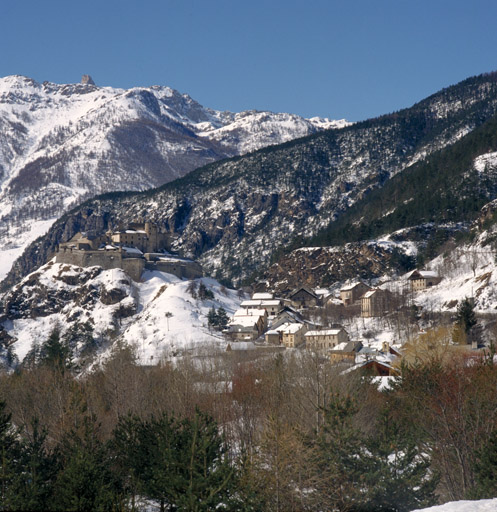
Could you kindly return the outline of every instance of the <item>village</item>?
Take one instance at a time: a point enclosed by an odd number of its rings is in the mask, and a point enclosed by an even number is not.
[[[403,357],[405,337],[381,335],[373,340],[370,332],[352,332],[351,327],[360,320],[383,320],[400,311],[412,309],[415,296],[438,285],[443,279],[437,272],[430,270],[415,270],[390,282],[388,286],[367,284],[360,279],[333,290],[301,286],[279,297],[271,291],[250,291],[251,298],[244,298],[240,291],[241,303],[234,313],[215,326],[227,343],[228,350],[240,350],[247,346],[263,348],[270,347],[313,351],[332,364],[342,366],[347,372],[358,369],[380,376],[392,376],[399,372],[399,362]],[[194,280],[204,276],[200,263],[168,253],[165,249],[168,245],[167,236],[161,233],[157,225],[149,222],[135,222],[119,229],[109,230],[103,235],[78,233],[67,242],[60,244],[55,255],[55,262],[87,267],[98,265],[105,269],[121,268],[135,281],[139,283],[145,270],[166,272],[181,279]],[[470,347],[477,348],[474,342]],[[264,289],[259,285],[256,290]]]
[[[373,347],[361,340],[353,340],[343,325],[335,324],[325,327],[314,319],[312,312],[325,310],[330,306],[340,307],[354,316],[369,318],[382,317],[400,305],[398,294],[387,289],[371,287],[359,280],[340,289],[339,298],[325,289],[313,290],[305,286],[297,288],[283,298],[275,297],[271,292],[255,292],[250,299],[242,301],[239,308],[234,314],[224,332],[229,339],[235,342],[251,342],[291,349],[306,349],[320,354],[332,364],[344,366],[346,371],[361,370],[377,376],[392,376],[398,374],[399,369],[397,364],[403,356],[402,344],[383,341],[377,346]],[[441,277],[434,271],[414,270],[405,277],[409,293],[414,294],[435,286],[441,281]]]

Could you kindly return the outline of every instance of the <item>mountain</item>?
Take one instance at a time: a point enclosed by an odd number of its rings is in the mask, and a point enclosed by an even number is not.
[[[27,244],[42,234],[57,217],[85,199],[108,191],[125,190],[143,190],[158,186],[182,176],[207,163],[244,153],[330,128],[344,126],[346,122],[318,118],[306,119],[291,114],[251,111],[239,113],[222,112],[203,107],[187,95],[166,87],[137,87],[128,90],[95,86],[91,79],[82,84],[39,83],[23,76],[8,76],[0,80],[0,261],[0,275],[5,275],[13,260]]]
[[[402,190],[404,177],[410,176],[410,191],[418,178],[425,180],[418,184],[415,203],[436,209],[437,202],[428,200],[433,187],[442,194],[445,181],[436,178],[446,176],[454,191],[464,190],[465,173],[469,173],[467,183],[487,183],[476,200],[461,193],[460,212],[475,211],[493,198],[493,179],[475,181],[472,168],[462,165],[492,149],[492,118],[497,112],[497,72],[471,78],[437,93],[407,109],[340,129],[327,131],[205,166],[158,189],[139,193],[108,194],[89,201],[59,219],[45,237],[29,248],[17,262],[3,287],[9,286],[46,261],[59,242],[67,240],[79,231],[100,232],[117,225],[147,219],[157,222],[170,239],[170,250],[199,260],[210,274],[237,284],[254,276],[278,258],[278,254],[290,245],[296,247],[339,224],[340,219],[356,204],[365,205],[390,183],[397,184],[390,192]],[[445,151],[453,151],[450,161],[456,162],[459,150],[472,137],[472,132],[491,139],[488,143],[478,142],[478,149],[462,159],[454,174],[448,169],[442,173],[433,164]],[[407,206],[412,198],[404,193]],[[388,210],[380,210],[380,215],[387,216]],[[444,196],[443,208],[450,198]]]

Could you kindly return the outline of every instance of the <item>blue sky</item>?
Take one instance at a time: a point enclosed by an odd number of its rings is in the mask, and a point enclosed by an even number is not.
[[[121,87],[166,85],[187,93],[202,104],[215,109],[237,111],[252,109],[292,112],[309,117],[316,115],[357,121],[407,107],[442,88],[458,82],[470,76],[497,69],[497,2],[493,0],[264,0],[80,0],[6,0],[0,4],[0,76],[19,74],[59,83],[79,82],[82,74],[90,74],[98,85]]]

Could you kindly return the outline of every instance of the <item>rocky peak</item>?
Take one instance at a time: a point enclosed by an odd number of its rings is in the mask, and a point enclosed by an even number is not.
[[[90,75],[84,74],[83,76],[82,74],[81,84],[86,85],[95,85],[95,83]]]

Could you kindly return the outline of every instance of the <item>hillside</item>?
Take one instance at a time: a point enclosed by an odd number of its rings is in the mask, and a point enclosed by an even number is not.
[[[45,232],[55,219],[85,199],[108,191],[125,190],[143,190],[160,185],[182,176],[207,163],[314,133],[324,129],[345,126],[347,122],[316,118],[307,120],[292,114],[251,111],[237,113],[217,111],[204,107],[188,96],[168,87],[155,86],[124,89],[96,86],[92,83],[70,84],[39,83],[24,76],[10,76],[0,79],[0,278],[8,271],[11,263],[27,244]]]
[[[103,270],[98,267],[83,268],[50,262],[28,276],[4,297],[4,310],[0,317],[0,334],[1,356],[6,357],[6,342],[11,345],[11,351],[21,362],[26,358],[36,358],[42,342],[46,340],[55,329],[64,337],[68,339],[76,361],[85,368],[93,361],[105,359],[118,340],[133,347],[141,364],[155,364],[162,360],[176,356],[194,348],[213,346],[224,350],[226,343],[220,334],[207,328],[207,315],[210,308],[224,308],[228,314],[233,314],[243,298],[243,294],[227,289],[212,279],[204,278],[191,281],[182,280],[172,275],[156,271],[146,271],[140,283],[133,282],[121,269]],[[196,293],[201,285],[210,292],[203,298]]]
[[[328,131],[206,166],[158,189],[141,193],[105,195],[89,201],[60,218],[46,236],[30,247],[16,263],[3,287],[10,286],[23,276],[45,262],[59,242],[67,240],[78,231],[99,232],[117,224],[149,219],[157,222],[170,238],[170,250],[200,260],[207,272],[217,278],[238,283],[248,279],[269,264],[277,251],[286,249],[289,245],[296,247],[333,226],[354,204],[366,204],[389,182],[402,183],[406,169],[422,169],[421,175],[429,178],[425,185],[430,189],[437,186],[431,184],[434,172],[430,165],[434,158],[444,158],[442,149],[453,147],[456,153],[471,132],[479,127],[485,133],[485,125],[497,113],[497,73],[472,78],[437,93],[408,109],[340,129]],[[474,211],[493,198],[494,186],[490,175],[477,199],[464,193],[460,202],[470,204],[459,211]],[[481,145],[465,161],[489,151]],[[469,170],[461,164],[457,173],[447,174],[452,179]],[[430,201],[431,208],[438,208],[437,201]]]

